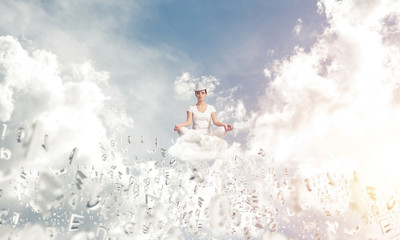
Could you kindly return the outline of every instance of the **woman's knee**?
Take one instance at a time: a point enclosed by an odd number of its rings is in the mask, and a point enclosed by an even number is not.
[[[213,135],[218,137],[223,138],[227,135],[228,132],[226,131],[224,127],[218,127],[213,133]]]
[[[179,136],[181,136],[187,133],[189,130],[187,127],[181,127],[179,131],[178,132]]]

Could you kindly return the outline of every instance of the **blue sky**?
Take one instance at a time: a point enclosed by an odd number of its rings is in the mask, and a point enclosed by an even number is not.
[[[321,32],[325,18],[317,13],[316,1],[237,1],[233,3],[229,1],[204,2],[190,1],[167,1],[157,4],[150,4],[144,7],[145,17],[136,24],[124,26],[120,30],[125,31],[128,38],[132,38],[144,43],[148,46],[155,47],[166,45],[172,48],[174,52],[187,58],[195,65],[189,69],[185,69],[186,66],[174,66],[177,70],[181,67],[183,71],[189,71],[196,75],[213,75],[218,77],[229,86],[242,83],[247,91],[251,92],[259,90],[260,84],[265,87],[265,79],[262,72],[264,67],[270,63],[273,59],[280,58],[291,53],[295,45],[308,47],[315,39],[312,31]],[[298,18],[302,19],[306,30],[302,38],[293,36],[292,30]],[[268,54],[268,50],[275,50],[273,55]]]

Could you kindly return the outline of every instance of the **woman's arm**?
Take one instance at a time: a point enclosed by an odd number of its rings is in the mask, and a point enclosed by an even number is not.
[[[230,131],[233,130],[233,126],[231,124],[227,124],[219,121],[217,117],[216,112],[212,112],[211,115],[212,120],[215,126],[221,127],[222,126],[224,127],[226,131]]]
[[[191,125],[192,123],[192,112],[188,111],[187,112],[187,120],[185,122],[178,124],[175,125],[174,131],[179,131],[181,127],[186,127]]]

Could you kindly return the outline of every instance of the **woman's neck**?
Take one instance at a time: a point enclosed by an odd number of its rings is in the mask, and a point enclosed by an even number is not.
[[[199,102],[195,105],[199,106],[203,106],[206,105],[205,101],[197,101]]]

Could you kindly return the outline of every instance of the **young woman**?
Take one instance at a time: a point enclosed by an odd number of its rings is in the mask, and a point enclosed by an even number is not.
[[[192,128],[202,133],[217,136],[221,138],[225,137],[228,131],[234,130],[232,125],[221,122],[217,119],[216,110],[212,105],[206,104],[205,99],[207,95],[207,90],[205,86],[201,83],[196,83],[194,91],[197,99],[197,104],[190,106],[187,112],[187,119],[185,122],[175,125],[174,131],[177,131],[180,136],[184,134],[189,131],[187,127],[191,125],[193,120],[193,126]],[[218,128],[214,131],[211,130],[211,120]]]

